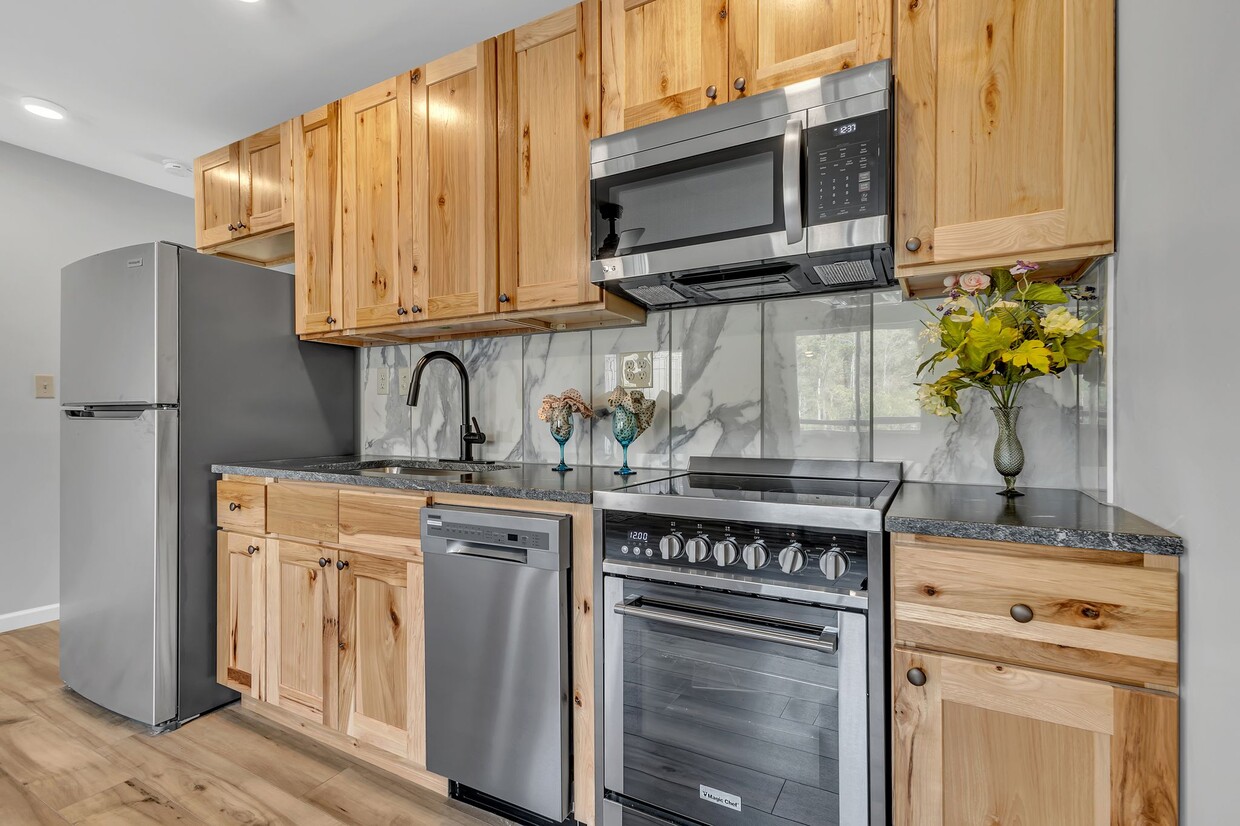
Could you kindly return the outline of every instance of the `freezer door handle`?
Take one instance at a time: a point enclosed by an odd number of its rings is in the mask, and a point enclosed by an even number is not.
[[[124,410],[65,410],[65,415],[70,418],[81,419],[122,420],[134,420],[140,418],[146,410],[140,409],[128,409]]]

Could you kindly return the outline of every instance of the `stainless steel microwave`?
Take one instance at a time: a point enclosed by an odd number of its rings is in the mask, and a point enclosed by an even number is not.
[[[892,86],[890,61],[881,61],[595,140],[591,143],[592,281],[651,309],[753,300],[891,285],[892,281]]]

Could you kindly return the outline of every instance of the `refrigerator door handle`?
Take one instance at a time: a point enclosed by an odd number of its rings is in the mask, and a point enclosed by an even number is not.
[[[132,420],[140,418],[145,411],[141,409],[125,410],[85,410],[65,409],[65,415],[71,418],[88,419]]]

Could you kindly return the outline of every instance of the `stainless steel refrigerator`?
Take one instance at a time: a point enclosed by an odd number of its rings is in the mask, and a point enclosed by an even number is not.
[[[175,725],[238,697],[215,682],[216,540],[211,462],[353,453],[356,440],[356,355],[347,348],[298,342],[293,327],[293,276],[210,256],[163,241],[107,252],[71,264],[62,271],[61,366],[60,674],[67,686],[101,706],[153,726]]]

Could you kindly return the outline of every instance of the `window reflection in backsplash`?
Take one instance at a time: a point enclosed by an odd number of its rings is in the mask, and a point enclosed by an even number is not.
[[[575,387],[600,408],[619,377],[619,353],[646,351],[653,353],[653,387],[644,392],[659,404],[654,423],[629,449],[634,468],[683,468],[692,454],[903,460],[908,478],[986,484],[995,482],[991,460],[995,423],[975,398],[959,422],[923,414],[916,401],[915,369],[924,357],[920,334],[927,312],[921,304],[902,301],[897,290],[698,308],[651,314],[646,327],[453,342],[442,346],[461,356],[471,370],[473,411],[491,440],[481,449],[484,458],[554,462],[559,450],[535,412],[543,395]],[[1021,482],[1036,486],[1100,488],[1098,464],[1105,465],[1106,406],[1100,402],[1106,379],[1100,362],[1094,362],[1087,377],[1039,381],[1024,393],[1021,434],[1029,460]],[[459,416],[455,375],[428,372],[424,406],[412,412],[395,392],[397,368],[411,364],[437,345],[408,345],[362,350],[363,451],[388,454],[451,456],[457,451]],[[620,454],[605,416],[579,429],[568,446],[569,463],[618,465]],[[379,369],[390,370],[391,396],[376,395],[376,376]]]

